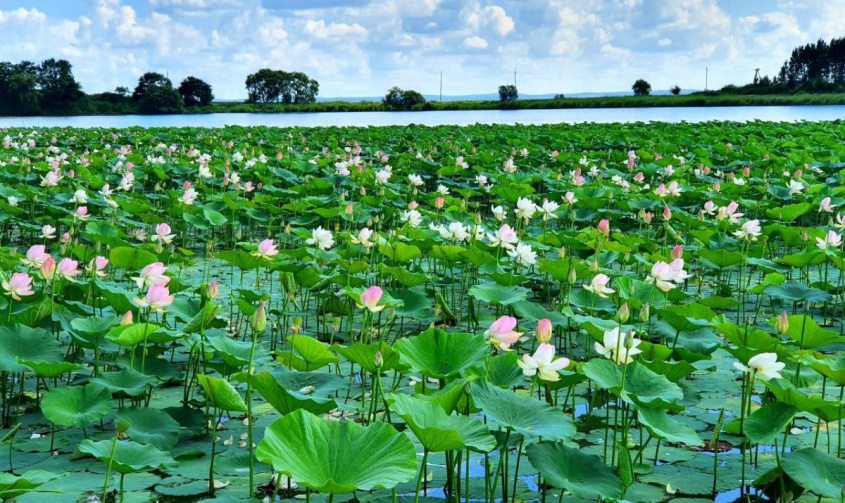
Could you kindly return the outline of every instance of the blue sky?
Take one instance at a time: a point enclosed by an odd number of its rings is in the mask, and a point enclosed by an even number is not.
[[[705,67],[709,67],[710,88],[751,81],[755,68],[773,75],[794,46],[815,40],[844,35],[845,0],[770,1],[756,0],[145,0],[0,0],[1,60],[40,60],[50,57],[69,59],[86,92],[106,91],[122,85],[132,88],[143,71],[167,72],[175,83],[191,74],[212,83],[217,98],[243,98],[245,75],[263,67],[302,71],[321,82],[321,96],[381,96],[393,84],[436,95],[442,70],[444,94],[453,95],[495,92],[499,84],[513,82],[515,68],[521,94],[624,91],[639,77],[650,81],[654,89],[667,89],[676,83],[687,90],[704,88]]]

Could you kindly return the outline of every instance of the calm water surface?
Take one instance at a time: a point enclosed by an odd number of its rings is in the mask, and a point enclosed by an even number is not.
[[[669,107],[647,108],[593,109],[432,111],[424,112],[357,112],[260,114],[256,113],[231,113],[192,115],[141,115],[50,117],[0,117],[0,127],[106,127],[115,128],[135,126],[152,127],[221,127],[226,125],[292,127],[337,126],[381,126],[418,124],[427,126],[485,124],[523,124],[640,122],[698,122],[715,120],[738,121],[820,121],[845,119],[845,106],[751,106],[747,107]]]

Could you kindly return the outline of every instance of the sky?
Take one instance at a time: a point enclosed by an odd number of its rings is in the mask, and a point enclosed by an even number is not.
[[[167,73],[175,85],[189,74],[210,82],[218,99],[244,99],[246,75],[263,67],[304,72],[320,82],[320,97],[381,96],[394,85],[428,94],[439,94],[442,73],[443,95],[495,93],[499,85],[516,82],[520,94],[534,94],[627,91],[638,77],[648,80],[654,89],[667,89],[676,84],[685,89],[704,89],[707,68],[709,88],[750,82],[757,67],[764,74],[775,74],[796,45],[844,35],[845,0],[216,0],[0,0],[0,60],[12,61],[63,58],[72,62],[76,76],[87,93],[109,91],[120,85],[133,88],[143,71]]]

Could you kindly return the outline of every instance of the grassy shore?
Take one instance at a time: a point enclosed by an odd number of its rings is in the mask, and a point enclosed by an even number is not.
[[[774,95],[712,95],[696,94],[676,96],[655,96],[637,97],[633,96],[613,97],[546,99],[525,99],[508,102],[492,101],[463,101],[429,102],[414,109],[416,111],[439,110],[447,111],[460,110],[490,110],[604,108],[673,107],[750,106],[796,106],[845,105],[845,93],[808,94]],[[281,113],[389,111],[379,102],[339,102],[321,102],[304,105],[289,105],[273,103],[217,102],[205,107],[187,108],[184,113]]]

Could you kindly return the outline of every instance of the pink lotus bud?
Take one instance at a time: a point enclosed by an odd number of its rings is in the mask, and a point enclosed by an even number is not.
[[[607,219],[601,219],[597,227],[597,230],[602,234],[606,236],[609,235],[610,227],[609,220]]]
[[[124,326],[127,325],[131,325],[133,322],[133,315],[132,311],[128,311],[121,317],[120,324],[120,325]]]
[[[409,210],[413,210],[417,209],[419,205],[418,204],[416,201],[411,201],[408,205]]]
[[[683,254],[683,249],[681,245],[676,245],[673,249],[671,253],[671,257],[674,261],[675,260],[682,258]]]
[[[69,178],[74,178],[75,174],[75,170],[69,170],[68,175]]]
[[[663,219],[667,221],[671,220],[672,214],[671,209],[667,206],[665,206],[663,212]]]
[[[653,217],[653,213],[649,211],[644,213],[643,219],[646,224],[650,224],[652,221]]]
[[[535,331],[535,336],[538,342],[543,343],[548,343],[551,341],[552,331],[552,322],[548,319],[540,319],[538,323],[537,327]]]
[[[802,178],[803,174],[803,172],[800,168],[799,170],[796,170],[794,174],[795,178]]]
[[[778,334],[786,334],[789,328],[789,322],[787,314],[784,310],[776,320],[775,324],[775,328]]]
[[[207,290],[207,295],[208,299],[212,300],[217,298],[218,297],[220,292],[219,291],[218,284],[215,280],[208,285]]]
[[[720,181],[719,183],[718,181],[713,183],[713,188],[715,192],[719,192],[721,187]]]
[[[445,204],[445,199],[442,197],[437,197],[435,203],[435,207],[438,209],[442,209]]]
[[[192,183],[191,182],[186,180],[183,184],[183,189],[186,190],[191,187]]]
[[[626,301],[619,309],[616,316],[616,320],[623,324],[627,322],[630,314],[628,304]]]
[[[55,272],[57,263],[53,257],[49,255],[41,265],[40,270],[42,278],[49,281],[53,279]]]
[[[646,322],[649,320],[650,316],[650,307],[649,303],[644,303],[641,310],[640,315],[640,321],[642,322]]]
[[[378,304],[383,294],[383,290],[377,286],[371,286],[360,295],[362,307],[373,313],[383,310],[386,307],[383,305],[379,306]]]
[[[745,167],[743,170],[743,176],[748,177],[750,176],[750,167]]]
[[[350,216],[353,215],[354,209],[354,205],[351,203],[350,203],[346,206],[345,213],[345,214]]]

